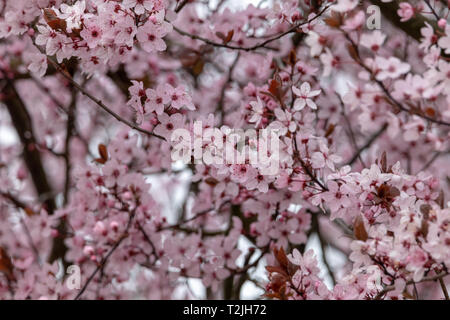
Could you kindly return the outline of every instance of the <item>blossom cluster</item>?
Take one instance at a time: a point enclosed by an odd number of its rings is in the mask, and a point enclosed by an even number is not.
[[[448,297],[450,258],[449,160],[450,116],[450,32],[446,3],[380,1],[381,13],[395,6],[383,20],[382,29],[372,30],[366,27],[366,1],[314,1],[280,0],[236,7],[225,1],[212,2],[175,0],[0,0],[0,265],[0,299],[102,299],[243,298],[249,287],[271,299],[440,299]],[[205,162],[204,151],[220,158],[223,153],[238,155],[236,161]],[[221,142],[236,129],[256,134],[239,137],[229,145]],[[276,149],[266,148],[272,138],[255,139],[261,132],[276,132]],[[184,163],[173,161],[174,151],[189,151]],[[70,266],[80,271],[79,286],[74,289]],[[195,142],[181,147],[180,128]],[[253,156],[262,155],[275,161],[252,163]],[[199,136],[199,131],[217,130],[218,136]],[[330,253],[344,257],[341,264],[331,262]],[[206,290],[192,290],[193,284]],[[269,164],[277,169],[268,173]]]

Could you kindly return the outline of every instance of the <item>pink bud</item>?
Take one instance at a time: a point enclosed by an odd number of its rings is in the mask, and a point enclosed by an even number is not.
[[[115,232],[117,232],[119,228],[119,225],[117,221],[112,221],[109,226],[111,227],[109,228]]]
[[[85,246],[83,250],[83,253],[88,256],[90,256],[94,254],[94,250],[92,246]]]
[[[75,236],[73,239],[73,241],[75,245],[80,247],[84,246],[84,244],[85,242],[83,238],[79,236]]]
[[[125,192],[122,194],[123,198],[123,199],[127,200],[131,200],[132,198],[132,193],[128,191],[126,192]]]
[[[27,175],[28,175],[25,166],[20,166],[17,172],[17,179],[22,180],[26,179]]]
[[[116,203],[115,200],[111,199],[110,198],[107,202],[107,206],[110,208],[114,208]]]
[[[438,21],[438,26],[443,29],[445,29],[446,25],[446,20],[442,18]]]
[[[150,118],[150,123],[153,125],[157,125],[158,123],[158,121],[156,117],[155,117],[151,119]]]
[[[299,12],[297,10],[291,17],[292,22],[296,22],[296,21],[300,20],[301,16]]]
[[[250,227],[250,233],[253,237],[254,236],[258,235],[258,232],[255,226],[252,224]]]
[[[105,236],[107,233],[106,227],[102,221],[98,221],[95,225],[93,229],[94,233]]]
[[[59,236],[59,233],[57,229],[52,229],[51,231],[51,235],[54,239],[55,238]]]

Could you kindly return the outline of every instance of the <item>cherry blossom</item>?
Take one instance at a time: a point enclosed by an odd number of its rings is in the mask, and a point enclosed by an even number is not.
[[[311,91],[311,87],[309,83],[308,82],[304,82],[300,87],[301,88],[298,88],[294,86],[292,88],[293,93],[298,97],[295,101],[294,108],[294,110],[299,111],[303,109],[306,105],[312,109],[317,109],[316,105],[312,99],[320,94],[321,90],[315,90]]]
[[[371,28],[367,10],[372,1],[262,1],[260,5],[222,1],[132,0],[26,0],[0,1],[0,299],[241,299],[254,291],[254,298],[298,300],[386,299],[448,299],[450,256],[449,162],[450,152],[450,28],[446,1],[377,1],[382,17],[380,30]],[[80,288],[71,287],[70,268],[76,268],[81,273]]]

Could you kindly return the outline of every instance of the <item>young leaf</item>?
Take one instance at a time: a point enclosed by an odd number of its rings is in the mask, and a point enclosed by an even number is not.
[[[354,235],[357,240],[366,241],[368,238],[368,234],[365,228],[363,219],[362,218],[359,214],[355,219],[353,226],[353,231]]]
[[[98,149],[101,159],[102,159],[106,162],[108,159],[108,155],[107,148],[104,144],[100,144],[98,145]]]
[[[49,26],[54,30],[58,30],[65,31],[66,29],[66,24],[65,20],[58,18],[54,10],[46,8],[42,11],[44,11],[44,19]]]
[[[225,44],[229,43],[232,39],[234,34],[234,30],[230,30],[225,38],[223,39],[223,43]]]
[[[0,272],[4,273],[8,279],[12,279],[13,277],[13,265],[9,256],[6,251],[3,247],[0,247]]]

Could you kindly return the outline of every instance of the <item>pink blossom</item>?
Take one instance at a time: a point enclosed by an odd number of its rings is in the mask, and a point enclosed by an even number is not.
[[[298,97],[295,101],[294,106],[294,110],[299,111],[303,109],[306,105],[312,109],[314,110],[318,108],[312,99],[320,94],[321,90],[315,90],[311,91],[311,87],[309,83],[308,82],[304,82],[300,87],[300,89],[294,86],[292,88],[293,93]]]
[[[407,21],[413,17],[414,15],[414,9],[409,3],[405,2],[401,2],[399,5],[400,8],[398,9],[397,14],[401,17],[400,21],[403,22]]]
[[[143,27],[139,28],[136,37],[140,44],[146,52],[162,51],[166,49],[166,45],[162,38],[168,34],[171,30],[171,24],[164,22],[161,24],[156,24],[151,21],[147,21]]]
[[[189,96],[184,87],[185,86],[179,86],[175,88],[174,88],[169,84],[165,87],[166,92],[166,96],[170,99],[171,107],[176,108],[174,109],[179,109],[183,107],[187,108],[189,110],[195,110],[195,107],[190,96]]]
[[[139,15],[144,14],[145,10],[151,11],[152,10],[154,5],[154,1],[152,0],[124,0],[123,5],[127,8],[134,8],[135,13]]]
[[[166,113],[162,113],[162,114],[158,116],[159,123],[154,130],[155,133],[164,137],[169,140],[173,131],[179,128],[183,128],[183,118],[181,114],[177,113],[174,114],[170,116]]]

